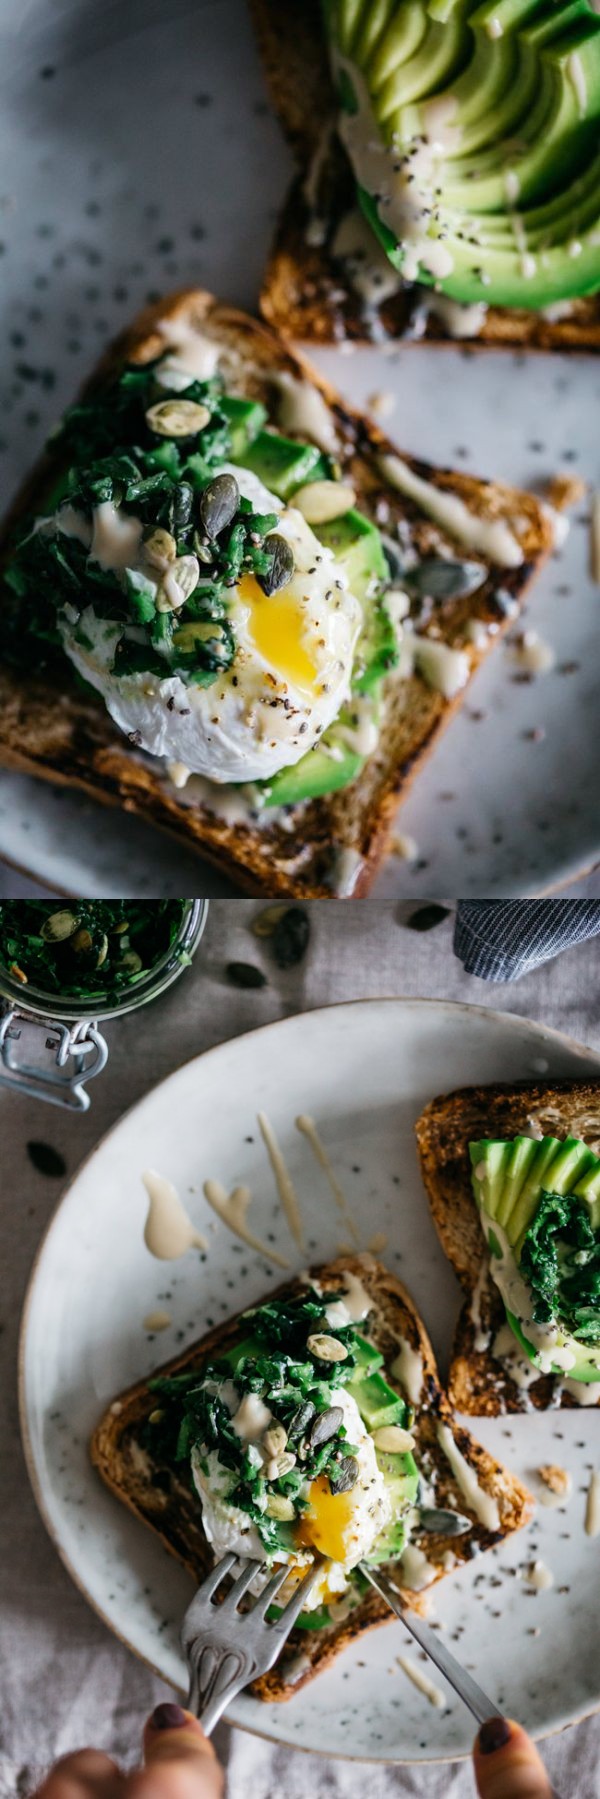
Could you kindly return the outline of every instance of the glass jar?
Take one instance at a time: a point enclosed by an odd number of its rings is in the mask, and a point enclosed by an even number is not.
[[[32,1096],[77,1111],[87,1111],[91,1101],[85,1085],[105,1067],[109,1050],[98,1024],[133,1011],[164,993],[180,976],[195,952],[205,927],[209,901],[204,899],[182,901],[182,915],[178,933],[163,956],[133,984],[125,988],[118,999],[113,996],[106,1006],[93,997],[88,1002],[47,994],[29,982],[25,993],[21,983],[0,966],[0,1081]]]

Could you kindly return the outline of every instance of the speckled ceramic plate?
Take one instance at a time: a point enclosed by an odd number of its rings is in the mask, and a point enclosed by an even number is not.
[[[2,371],[0,375],[0,480],[6,499],[109,336],[149,298],[178,285],[202,283],[228,299],[253,308],[276,212],[290,181],[290,158],[268,107],[244,0],[128,0],[127,6],[90,0],[0,0],[0,228]],[[402,811],[402,831],[413,836],[418,852],[412,864],[391,859],[377,889],[380,894],[531,893],[577,876],[600,856],[597,796],[599,647],[598,591],[589,580],[589,498],[574,513],[570,540],[535,585],[526,620],[556,652],[555,670],[528,684],[517,680],[505,648],[491,658]],[[597,417],[600,381],[599,360],[408,347],[318,355],[319,363],[352,400],[362,403],[376,390],[390,390],[397,402],[388,427],[406,449],[462,468],[533,486],[563,468],[598,486]],[[225,881],[149,826],[100,810],[85,798],[3,772],[0,776],[0,854],[54,888],[93,895],[231,892]]]
[[[409,1284],[444,1364],[458,1304],[458,1288],[433,1231],[417,1169],[412,1126],[426,1099],[450,1084],[596,1071],[600,1060],[581,1046],[518,1017],[436,1001],[363,1001],[298,1016],[229,1042],[186,1065],[149,1094],[99,1145],[64,1195],[39,1254],[26,1305],[22,1347],[22,1418],[31,1478],[46,1525],[71,1574],[111,1628],[176,1687],[185,1681],[177,1634],[192,1589],[189,1579],[152,1536],[102,1486],[88,1462],[86,1443],[110,1397],[240,1307],[255,1302],[281,1277],[219,1226],[215,1231],[201,1188],[206,1177],[251,1185],[253,1228],[298,1266],[336,1254],[341,1218],[293,1118],[302,1110],[313,1112],[365,1241],[385,1233],[384,1260]],[[566,1509],[540,1509],[532,1526],[436,1589],[434,1616],[493,1699],[539,1734],[557,1728],[600,1705],[597,1647],[598,1551],[582,1529],[590,1467],[600,1465],[597,1415],[566,1412],[481,1423],[480,1439],[538,1492],[535,1468],[556,1461],[573,1474],[573,1494]],[[416,1655],[396,1621],[363,1640],[287,1704],[269,1706],[244,1696],[231,1707],[232,1722],[291,1746],[350,1758],[392,1761],[445,1758],[468,1752],[472,1720],[448,1691],[445,1709],[435,1711],[395,1662],[398,1654]],[[157,1264],[142,1243],[146,1204],[139,1174],[149,1163],[171,1176],[211,1245],[206,1263],[192,1251],[176,1264]],[[280,1213],[255,1117],[259,1108],[268,1111],[296,1181],[306,1228],[306,1254],[299,1260]],[[537,1556],[555,1573],[554,1589],[532,1593],[522,1575]],[[158,1337],[146,1334],[142,1320],[158,1306],[168,1309],[173,1324]]]

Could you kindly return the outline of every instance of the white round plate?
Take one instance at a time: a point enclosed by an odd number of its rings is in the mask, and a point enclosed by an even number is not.
[[[0,381],[0,482],[6,501],[108,339],[151,297],[184,285],[206,285],[230,301],[255,310],[274,222],[291,177],[291,157],[270,108],[245,0],[137,0],[52,0],[0,0],[0,169],[0,325],[3,353]],[[419,776],[402,812],[402,830],[415,838],[420,853],[411,865],[392,857],[376,890],[381,895],[532,893],[582,874],[600,855],[597,797],[598,729],[598,589],[589,577],[589,493],[573,512],[570,537],[533,586],[526,619],[556,650],[556,668],[530,684],[520,684],[506,649],[497,649],[477,677],[443,744]],[[534,487],[565,468],[598,485],[597,417],[600,380],[599,358],[393,346],[354,352],[320,351],[317,360],[348,398],[362,406],[376,390],[389,390],[397,402],[388,428],[404,449],[449,466]],[[229,883],[183,846],[166,847],[162,833],[117,811],[104,814],[87,797],[4,771],[0,775],[0,854],[55,890],[98,897],[125,894],[230,893]]]
[[[433,1231],[417,1167],[412,1124],[426,1101],[439,1091],[468,1082],[597,1072],[600,1058],[569,1040],[515,1016],[438,1001],[362,1001],[294,1017],[224,1044],[187,1064],[146,1096],[100,1143],[67,1190],[44,1239],[30,1285],[22,1333],[22,1420],[31,1476],[41,1512],[62,1558],[91,1603],[117,1634],[176,1687],[185,1685],[177,1635],[192,1583],[151,1534],[104,1489],[88,1461],[87,1445],[93,1426],[111,1398],[225,1317],[257,1300],[282,1277],[212,1221],[201,1187],[206,1177],[251,1185],[253,1228],[290,1258],[293,1268],[336,1255],[341,1217],[294,1121],[300,1110],[314,1114],[366,1243],[386,1233],[385,1261],[407,1281],[444,1362],[458,1305],[458,1288]],[[573,1475],[573,1494],[567,1509],[540,1509],[535,1523],[436,1588],[435,1611],[450,1641],[493,1699],[539,1734],[557,1728],[600,1705],[597,1647],[598,1546],[583,1533],[589,1467],[599,1462],[597,1413],[555,1412],[484,1422],[474,1433],[519,1475],[539,1490],[534,1471],[542,1463],[559,1462]],[[400,1622],[366,1636],[286,1705],[266,1705],[243,1695],[230,1710],[232,1722],[289,1745],[343,1757],[389,1761],[446,1758],[469,1751],[472,1720],[449,1692],[446,1709],[435,1711],[396,1664],[397,1654],[414,1654]],[[146,1204],[140,1174],[150,1164],[172,1178],[211,1245],[206,1262],[194,1251],[172,1265],[156,1262],[142,1243]],[[300,1257],[283,1222],[255,1118],[260,1108],[270,1116],[297,1182],[306,1226],[306,1253]],[[554,1589],[530,1594],[520,1574],[539,1555],[555,1573]],[[141,1321],[157,1305],[169,1307],[173,1326],[152,1339]]]

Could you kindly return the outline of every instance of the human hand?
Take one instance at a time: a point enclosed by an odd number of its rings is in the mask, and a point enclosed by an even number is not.
[[[85,1748],[63,1757],[58,1761],[31,1799],[220,1799],[223,1791],[223,1775],[211,1744],[194,1716],[175,1704],[164,1703],[157,1706],[145,1726],[143,1737],[143,1766],[128,1775],[122,1772],[112,1758],[97,1749]]]
[[[553,1790],[536,1748],[520,1725],[500,1717],[493,1717],[482,1724],[474,1745],[474,1767],[479,1799],[554,1799]]]

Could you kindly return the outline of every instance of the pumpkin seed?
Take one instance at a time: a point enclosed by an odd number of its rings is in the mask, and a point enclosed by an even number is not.
[[[144,551],[145,559],[155,568],[162,569],[166,563],[170,564],[174,562],[177,556],[177,546],[175,538],[167,530],[160,528],[154,528],[144,540]]]
[[[41,927],[40,935],[47,942],[59,942],[71,937],[78,928],[78,919],[70,910],[64,909],[52,914],[46,919]]]
[[[343,1409],[339,1407],[332,1407],[317,1416],[310,1431],[309,1440],[311,1449],[315,1450],[328,1441],[337,1433],[343,1421]]]
[[[227,963],[225,971],[228,981],[235,986],[242,988],[261,988],[267,985],[266,975],[255,965],[239,961]]]
[[[199,498],[199,516],[202,527],[206,535],[213,540],[232,523],[239,506],[239,488],[234,476],[229,473],[222,473],[214,478],[202,491]]]
[[[268,1428],[263,1437],[262,1442],[262,1446],[267,1455],[271,1457],[276,1457],[282,1453],[285,1449],[288,1438],[285,1428],[279,1423],[275,1423]]]
[[[22,984],[28,984],[28,978],[26,974],[17,963],[14,962],[10,964],[9,973],[18,981]]]
[[[315,1416],[315,1405],[309,1400],[297,1407],[288,1423],[288,1440],[302,1436]]]
[[[479,564],[468,561],[464,562],[431,556],[425,557],[403,573],[403,583],[415,595],[441,601],[453,599],[459,595],[468,596],[480,586],[485,578],[486,570]]]
[[[254,935],[260,938],[266,938],[272,936],[278,923],[289,909],[285,904],[274,904],[263,909],[252,921],[251,928]]]
[[[108,952],[108,938],[106,934],[102,934],[98,950],[96,961],[96,967],[100,968],[106,959]]]
[[[376,1449],[394,1454],[403,1453],[413,1448],[414,1444],[414,1439],[410,1432],[396,1425],[389,1425],[381,1427],[373,1433],[373,1439]]]
[[[310,934],[310,924],[307,912],[299,907],[287,907],[276,922],[273,934],[272,945],[275,962],[279,968],[286,969],[295,966],[302,960],[308,945]]]
[[[163,1408],[157,1407],[149,1415],[149,1423],[157,1423],[161,1421],[165,1415]]]
[[[273,1480],[281,1478],[288,1473],[295,1467],[297,1459],[296,1455],[292,1452],[285,1451],[278,1456],[274,1457],[268,1466],[266,1472],[268,1480]]]
[[[325,480],[321,480],[305,485],[293,495],[291,503],[298,509],[309,524],[318,524],[328,522],[344,515],[356,504],[356,490],[348,483]]]
[[[131,976],[141,971],[143,966],[142,959],[136,950],[128,950],[122,957],[119,963],[119,968]]]
[[[150,429],[159,436],[169,438],[188,438],[201,431],[210,422],[211,412],[202,404],[184,399],[171,399],[157,402],[146,411],[146,421]]]
[[[327,1473],[331,1492],[335,1494],[351,1490],[357,1482],[359,1470],[357,1461],[355,1457],[350,1456],[342,1458],[340,1462],[331,1464],[327,1469]]]
[[[293,1503],[289,1498],[276,1494],[272,1494],[267,1497],[266,1511],[269,1516],[277,1520],[284,1521],[292,1520],[295,1516],[295,1509]]]
[[[464,1534],[472,1528],[472,1520],[459,1513],[444,1508],[424,1508],[419,1510],[419,1520],[422,1527],[426,1532],[437,1533],[447,1536],[456,1536]]]
[[[198,585],[200,574],[198,558],[192,554],[185,554],[171,562],[166,575],[159,588],[156,604],[157,612],[177,611],[190,598]]]
[[[257,575],[258,583],[265,595],[269,598],[291,581],[294,572],[295,564],[292,548],[286,539],[277,533],[270,533],[265,540],[264,549],[271,557],[271,564],[266,573]]]
[[[341,1341],[327,1334],[313,1334],[307,1338],[307,1347],[310,1353],[318,1359],[325,1362],[336,1363],[347,1359],[348,1351]]]
[[[92,934],[86,927],[78,928],[71,939],[71,947],[76,955],[81,955],[85,957],[90,955],[94,947]]]

